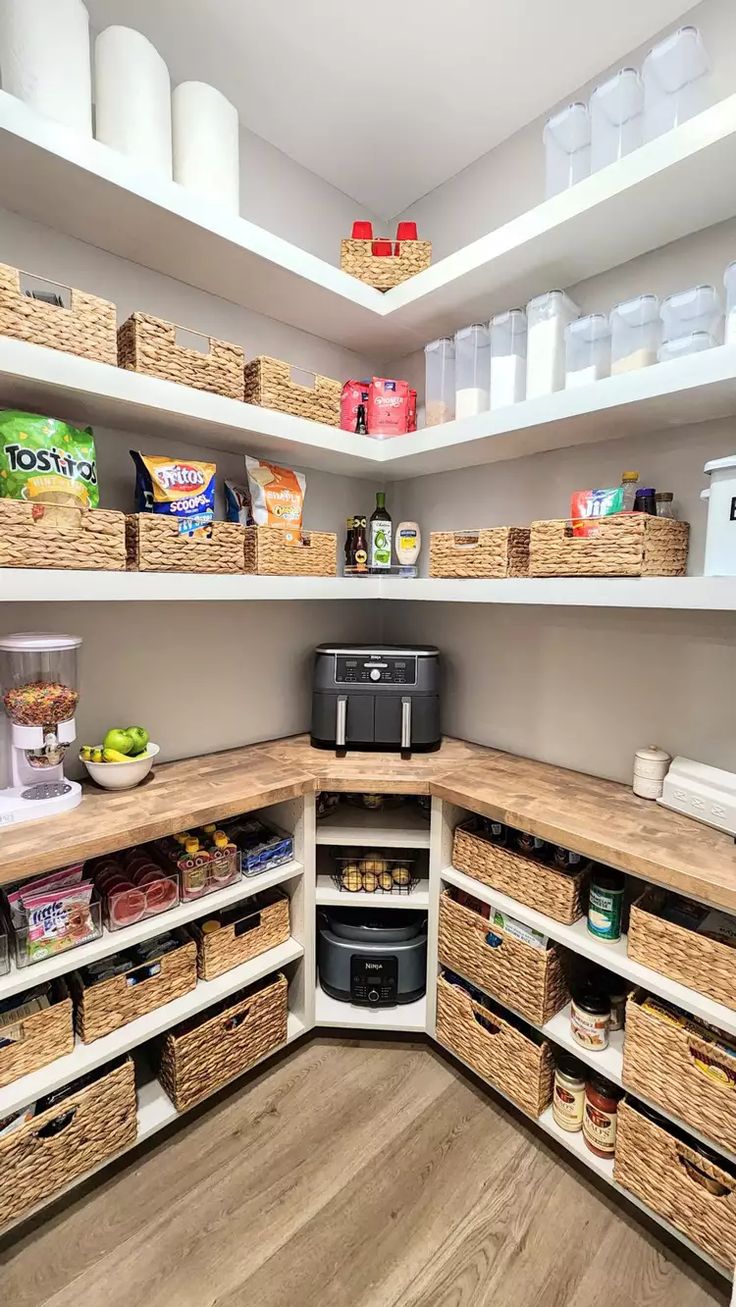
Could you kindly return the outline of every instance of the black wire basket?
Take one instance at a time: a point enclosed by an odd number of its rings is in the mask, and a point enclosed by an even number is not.
[[[381,853],[370,852],[366,854],[332,854],[336,870],[332,874],[332,881],[338,889],[347,893],[363,893],[367,896],[396,895],[410,895],[420,882],[415,858],[388,857]]]

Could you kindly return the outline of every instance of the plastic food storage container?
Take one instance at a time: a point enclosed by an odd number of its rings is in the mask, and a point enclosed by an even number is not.
[[[546,173],[546,194],[547,198],[566,190],[590,174],[590,151],[591,135],[589,107],[578,101],[565,107],[546,122],[543,133]]]
[[[496,410],[523,400],[526,394],[527,320],[525,309],[512,309],[493,316],[490,321],[490,409]]]
[[[445,423],[454,419],[455,394],[455,343],[453,338],[442,338],[425,345],[425,426],[429,427]]]
[[[663,343],[658,350],[658,362],[664,362],[671,361],[692,354],[710,349],[715,343],[710,335],[706,332],[695,332]]]
[[[710,63],[698,29],[692,26],[685,26],[658,43],[648,54],[642,66],[642,78],[644,86],[644,139],[649,141],[699,113],[706,108],[710,100]]]
[[[710,477],[710,487],[701,493],[701,498],[707,502],[708,512],[705,548],[704,575],[736,576],[736,520],[733,513],[733,505],[736,498],[736,454],[706,463],[704,470]]]
[[[667,296],[661,303],[662,334],[663,342],[667,342],[696,333],[708,335],[712,346],[721,343],[723,332],[723,315],[720,298],[714,287],[710,285],[701,285]]]
[[[636,69],[628,67],[620,70],[612,77],[595,89],[590,100],[591,138],[591,172],[595,172],[616,161],[640,146],[643,140],[644,85]]]
[[[736,262],[732,262],[727,267],[724,273],[723,281],[726,293],[725,344],[736,344]]]
[[[611,374],[615,375],[656,363],[661,339],[660,300],[655,294],[645,294],[621,303],[614,308],[610,315],[611,337]]]
[[[566,354],[566,389],[586,385],[610,375],[611,343],[611,335],[608,317],[600,313],[593,313],[577,319],[568,325],[565,332]]]
[[[455,417],[458,419],[487,411],[489,406],[490,356],[490,338],[489,329],[486,325],[475,324],[458,330],[455,336]]]
[[[552,290],[531,300],[527,306],[527,349],[526,394],[527,399],[555,392],[565,387],[565,328],[580,315],[578,306],[561,290]]]

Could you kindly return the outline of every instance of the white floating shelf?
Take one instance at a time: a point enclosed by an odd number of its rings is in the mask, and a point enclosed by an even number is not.
[[[251,896],[264,889],[278,885],[301,876],[304,868],[300,862],[292,861],[284,865],[251,878],[242,878],[230,886],[198,899],[183,903],[169,911],[113,932],[104,929],[100,938],[24,968],[12,967],[8,974],[0,977],[0,1001],[13,995],[131,947],[144,941],[166,933],[199,917],[209,915]]]
[[[412,1003],[387,1008],[372,1009],[337,1000],[327,995],[317,983],[316,992],[315,1026],[345,1029],[357,1029],[414,1033],[426,1031],[426,996]]]
[[[0,162],[8,204],[21,215],[255,311],[355,349],[413,350],[432,337],[523,301],[551,286],[568,286],[735,215],[736,197],[730,180],[736,169],[736,96],[732,96],[591,177],[448,256],[385,295],[245,219],[230,216],[175,183],[160,180],[140,170],[123,155],[45,119],[5,92],[0,97]]]
[[[341,907],[354,906],[364,908],[429,909],[429,883],[427,879],[420,879],[416,887],[409,893],[380,893],[350,892],[339,889],[329,875],[321,874],[316,877],[316,904]]]
[[[87,1044],[77,1039],[72,1053],[57,1059],[33,1073],[19,1078],[0,1091],[0,1119],[10,1115],[27,1104],[161,1034],[166,1030],[303,956],[303,946],[291,939],[210,981],[200,980],[192,991],[126,1024],[110,1034]]]
[[[736,610],[736,577],[692,577],[610,578],[512,578],[496,580],[454,580],[419,578],[412,580],[390,578],[380,581],[380,598],[399,601],[565,607],[729,611]]]
[[[317,821],[316,830],[316,845],[356,845],[374,848],[422,849],[429,848],[430,840],[429,816],[425,817],[416,805],[409,804],[373,811],[342,803],[330,815]]]

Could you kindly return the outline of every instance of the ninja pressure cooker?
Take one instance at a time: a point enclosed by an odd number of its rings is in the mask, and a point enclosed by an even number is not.
[[[327,994],[336,999],[367,1007],[389,1007],[412,1002],[422,997],[426,991],[427,924],[426,912],[408,910],[399,912],[391,909],[335,908],[321,911],[318,923],[318,964],[320,985]]]

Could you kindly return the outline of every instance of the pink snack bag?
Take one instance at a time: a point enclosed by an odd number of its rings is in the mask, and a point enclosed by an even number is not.
[[[370,436],[391,437],[407,433],[409,416],[409,386],[408,381],[374,377],[371,383],[368,402],[367,425]]]
[[[369,393],[369,382],[357,380],[349,380],[344,383],[341,398],[340,423],[341,429],[355,433],[358,408],[361,403],[367,408]]]

